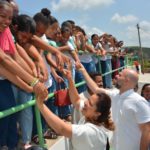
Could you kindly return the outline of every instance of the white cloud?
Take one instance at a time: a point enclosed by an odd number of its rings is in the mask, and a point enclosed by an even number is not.
[[[91,27],[84,25],[80,26],[83,28],[88,36],[92,36],[90,35],[95,34],[102,35],[104,32],[103,31],[96,27]]]
[[[121,24],[124,24],[133,22],[137,22],[138,20],[138,18],[136,16],[132,15],[121,16],[119,13],[115,13],[111,19],[111,21]]]
[[[92,9],[96,7],[106,6],[111,4],[116,0],[60,0],[57,2],[53,0],[51,4],[52,8],[53,11],[68,10],[87,10]]]
[[[141,31],[144,36],[145,37],[149,38],[150,36],[150,22],[146,21],[142,21],[141,23],[140,21],[140,25],[139,23]]]
[[[139,24],[140,28],[139,32],[140,31],[141,42],[142,46],[146,47],[150,47],[150,41],[149,43],[150,39],[150,22],[146,21],[141,21]],[[139,45],[138,32],[136,25],[134,26],[129,26],[127,29],[128,45]]]

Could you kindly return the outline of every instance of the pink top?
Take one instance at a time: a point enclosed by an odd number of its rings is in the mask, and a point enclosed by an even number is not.
[[[0,48],[6,53],[12,55],[15,53],[15,46],[12,36],[11,32],[9,28],[10,27],[6,28],[1,34],[0,32]]]

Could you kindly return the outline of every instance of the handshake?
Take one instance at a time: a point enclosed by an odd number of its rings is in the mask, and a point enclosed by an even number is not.
[[[48,96],[48,94],[47,87],[43,84],[45,83],[40,82],[39,79],[35,78],[34,79],[30,84],[31,87],[33,87],[33,91],[36,97],[37,98],[44,101],[47,100]]]

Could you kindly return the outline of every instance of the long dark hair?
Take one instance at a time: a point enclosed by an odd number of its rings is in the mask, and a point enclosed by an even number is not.
[[[46,26],[48,27],[49,23],[49,20],[51,16],[51,11],[49,9],[45,8],[44,7],[41,11],[41,12],[36,13],[33,18],[34,19],[36,23],[40,22]]]
[[[29,16],[24,14],[20,15],[17,17],[17,22],[16,22],[18,29],[18,31],[27,32],[34,34],[35,34],[36,28],[36,24],[34,20],[32,20],[34,19]]]
[[[111,100],[109,96],[107,94],[103,93],[98,93],[100,94],[97,94],[99,100],[98,101],[96,105],[97,107],[97,112],[100,112],[101,113],[95,121],[98,123],[96,124],[103,124],[106,128],[110,130],[114,130],[114,124],[111,118],[111,114],[110,110],[111,106]]]

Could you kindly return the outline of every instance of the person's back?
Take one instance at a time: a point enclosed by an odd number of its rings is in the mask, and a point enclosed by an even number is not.
[[[108,138],[107,134],[108,130],[102,126],[98,126],[91,123],[84,123],[86,124],[78,125],[74,125],[72,126],[73,132],[74,133],[71,140],[72,142],[72,148],[73,146],[72,150],[84,150],[82,149],[89,150],[106,150],[107,136]]]

